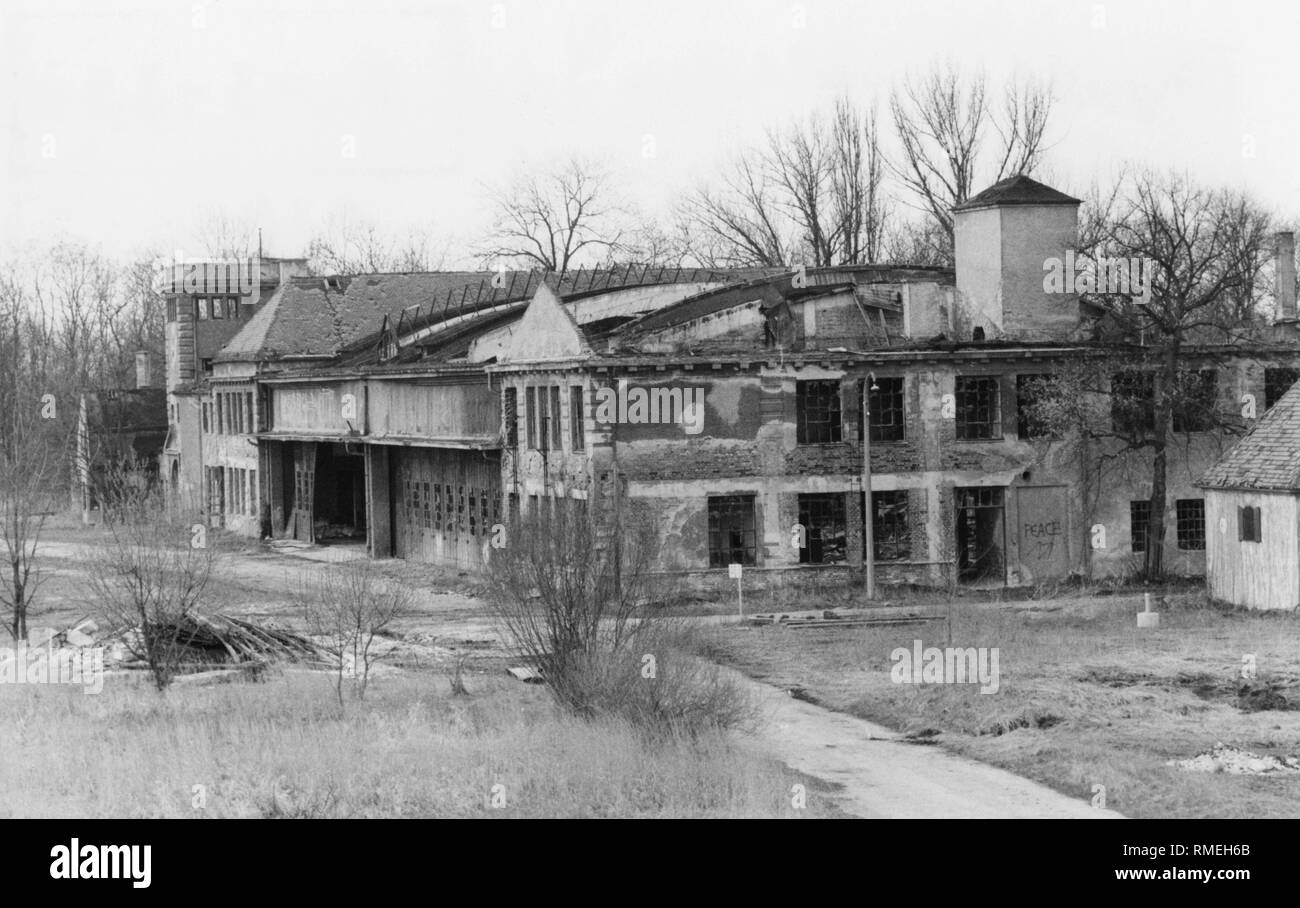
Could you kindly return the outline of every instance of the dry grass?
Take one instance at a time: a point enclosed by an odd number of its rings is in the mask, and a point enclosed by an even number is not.
[[[754,676],[789,687],[799,686],[824,705],[890,726],[1035,779],[1077,797],[1089,798],[1094,783],[1106,786],[1107,805],[1134,817],[1300,817],[1300,778],[1188,773],[1165,762],[1190,757],[1220,741],[1270,755],[1300,755],[1300,710],[1247,712],[1236,706],[1243,654],[1255,653],[1259,681],[1274,681],[1295,707],[1300,708],[1300,623],[1294,616],[1253,614],[1198,608],[1194,597],[1179,597],[1155,631],[1139,631],[1134,624],[1140,598],[1025,602],[1012,606],[959,602],[954,613],[952,646],[999,648],[1001,689],[995,694],[980,695],[977,685],[903,685],[890,682],[890,651],[920,638],[925,646],[946,645],[944,624],[833,631],[795,631],[766,628],[716,632],[710,651]]]
[[[483,676],[469,680],[472,696],[451,697],[445,679],[415,674],[387,675],[366,700],[340,712],[327,675],[289,672],[265,682],[175,688],[160,696],[138,680],[111,676],[102,694],[91,697],[66,688],[0,685],[0,816],[29,817],[429,817],[750,817],[827,816],[837,812],[811,783],[808,809],[793,810],[788,799],[792,784],[809,780],[745,751],[723,734],[648,743],[630,727],[614,722],[585,722],[560,715],[541,690]],[[205,806],[194,807],[196,786],[204,786]],[[503,807],[491,806],[496,785],[505,798]]]

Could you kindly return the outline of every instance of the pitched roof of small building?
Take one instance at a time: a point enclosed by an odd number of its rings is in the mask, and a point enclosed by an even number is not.
[[[1081,201],[1035,180],[1023,174],[1019,174],[996,183],[960,204],[954,206],[953,211],[959,211],[990,207],[1013,205],[1061,205],[1065,204],[1078,205]]]
[[[1300,491],[1300,383],[1290,389],[1223,458],[1203,476],[1197,484],[1206,488],[1252,489],[1282,491]]]

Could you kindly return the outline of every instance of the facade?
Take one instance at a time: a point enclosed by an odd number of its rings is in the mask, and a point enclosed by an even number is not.
[[[161,289],[166,302],[165,342],[167,434],[160,463],[171,500],[191,510],[205,509],[210,502],[212,469],[209,451],[203,449],[203,436],[214,420],[207,382],[214,372],[214,358],[276,294],[280,293],[292,275],[307,274],[306,259],[267,258],[240,265],[256,272],[256,280],[233,280],[227,272],[232,263],[200,263],[200,279],[186,283],[180,266],[167,274]]]
[[[1141,343],[1106,336],[1103,321],[1074,293],[1053,293],[1044,280],[1044,264],[1075,244],[1078,201],[1022,176],[993,186],[956,210],[956,270],[852,265],[827,269],[694,271],[634,267],[565,274],[437,274],[294,280],[215,357],[202,462],[245,471],[208,501],[232,530],[312,541],[365,543],[370,553],[479,570],[488,558],[491,528],[509,516],[565,500],[634,501],[661,537],[660,567],[705,587],[726,582],[728,564],[740,562],[761,579],[854,578],[869,564],[883,583],[1028,585],[1076,574],[1123,575],[1141,559],[1150,490],[1150,453],[1051,439],[1030,417],[1035,381],[1084,364],[1102,378],[1098,407],[1151,394]],[[1226,415],[1220,422],[1185,418],[1170,457],[1165,567],[1193,576],[1206,571],[1207,501],[1196,480],[1230,448],[1243,394],[1259,399],[1261,414],[1300,374],[1292,276],[1290,311],[1281,292],[1278,324],[1258,326],[1249,345],[1187,347],[1184,369],[1204,379],[1204,407]]]
[[[120,466],[131,465],[143,468],[143,482],[154,482],[168,428],[165,394],[164,389],[148,387],[148,354],[142,353],[137,356],[137,371],[146,376],[142,385],[134,389],[108,390],[84,393],[79,396],[72,490],[73,506],[81,512],[83,523],[95,524],[103,506],[110,503],[115,478],[110,473]]]
[[[1200,478],[1206,501],[1206,519],[1210,529],[1207,548],[1207,581],[1211,597],[1235,605],[1264,609],[1295,609],[1300,606],[1300,386],[1285,394],[1227,456]]]

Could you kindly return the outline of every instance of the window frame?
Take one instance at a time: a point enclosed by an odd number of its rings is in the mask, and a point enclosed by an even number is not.
[[[876,562],[905,562],[911,560],[911,522],[909,489],[875,491],[871,492],[872,559]],[[892,548],[892,554],[881,552]],[[886,503],[886,499],[892,499],[892,503]]]
[[[1195,499],[1176,499],[1175,504],[1175,518],[1177,542],[1178,549],[1184,551],[1204,551],[1206,547],[1205,504],[1204,497]],[[1199,514],[1194,512],[1199,508]],[[1185,510],[1191,513],[1184,514]]]
[[[1129,500],[1130,522],[1130,549],[1133,554],[1144,554],[1146,550],[1146,542],[1150,524],[1150,499]]]
[[[798,498],[798,522],[804,528],[805,544],[799,551],[799,564],[845,564],[848,560],[847,531],[847,517],[844,492],[827,493],[799,493]],[[827,561],[826,540],[825,533],[828,527],[831,533],[831,553],[838,549],[840,557]],[[814,542],[823,556],[818,560],[813,559]],[[820,520],[814,521],[814,507],[819,518],[825,516],[830,518],[825,525]],[[835,521],[838,516],[838,528]]]
[[[867,396],[867,434],[871,445],[899,444],[907,441],[906,420],[906,378],[902,376],[885,376],[874,379],[879,391],[872,391],[869,384],[870,379],[862,379],[859,392]],[[863,434],[860,420],[858,438],[862,442]],[[883,420],[878,414],[888,418]]]
[[[1238,517],[1238,542],[1262,543],[1262,509],[1258,506],[1246,505],[1237,507]]]
[[[740,494],[710,495],[706,497],[708,561],[710,568],[724,568],[734,563],[755,567],[758,562],[758,532],[756,494],[750,492]],[[735,521],[739,521],[740,544],[739,549],[731,543],[732,534],[736,531]],[[740,551],[740,561],[735,560],[736,552]]]
[[[1004,438],[1002,423],[1002,377],[982,374],[956,375],[954,382],[955,425],[956,441],[998,441]],[[991,388],[993,393],[990,401],[980,401],[980,388]],[[982,408],[988,411],[985,419],[970,419],[966,416],[972,412],[978,416]],[[972,428],[987,427],[988,434],[972,434]],[[977,387],[962,387],[969,383]],[[970,401],[972,394],[976,399]]]
[[[842,387],[838,379],[812,379],[796,381],[796,444],[806,446],[843,443],[843,410],[841,397]],[[817,431],[814,439],[812,431],[815,427]]]
[[[585,415],[584,388],[580,385],[572,385],[570,389],[570,419],[571,449],[575,452],[585,451]]]

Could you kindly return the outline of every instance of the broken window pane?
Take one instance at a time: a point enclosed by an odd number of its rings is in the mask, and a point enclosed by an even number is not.
[[[956,417],[956,438],[966,440],[997,439],[1002,438],[999,381],[998,377],[970,376],[958,376],[955,383]]]
[[[805,529],[805,545],[800,551],[800,562],[815,564],[843,563],[846,559],[846,535],[844,495],[835,493],[825,494],[802,494],[798,496],[799,522]]]
[[[842,439],[841,411],[838,381],[798,381],[797,386],[797,444],[816,444],[839,443]]]
[[[709,538],[709,567],[723,567],[733,563],[756,565],[756,526],[753,494],[730,496],[708,496]]]

